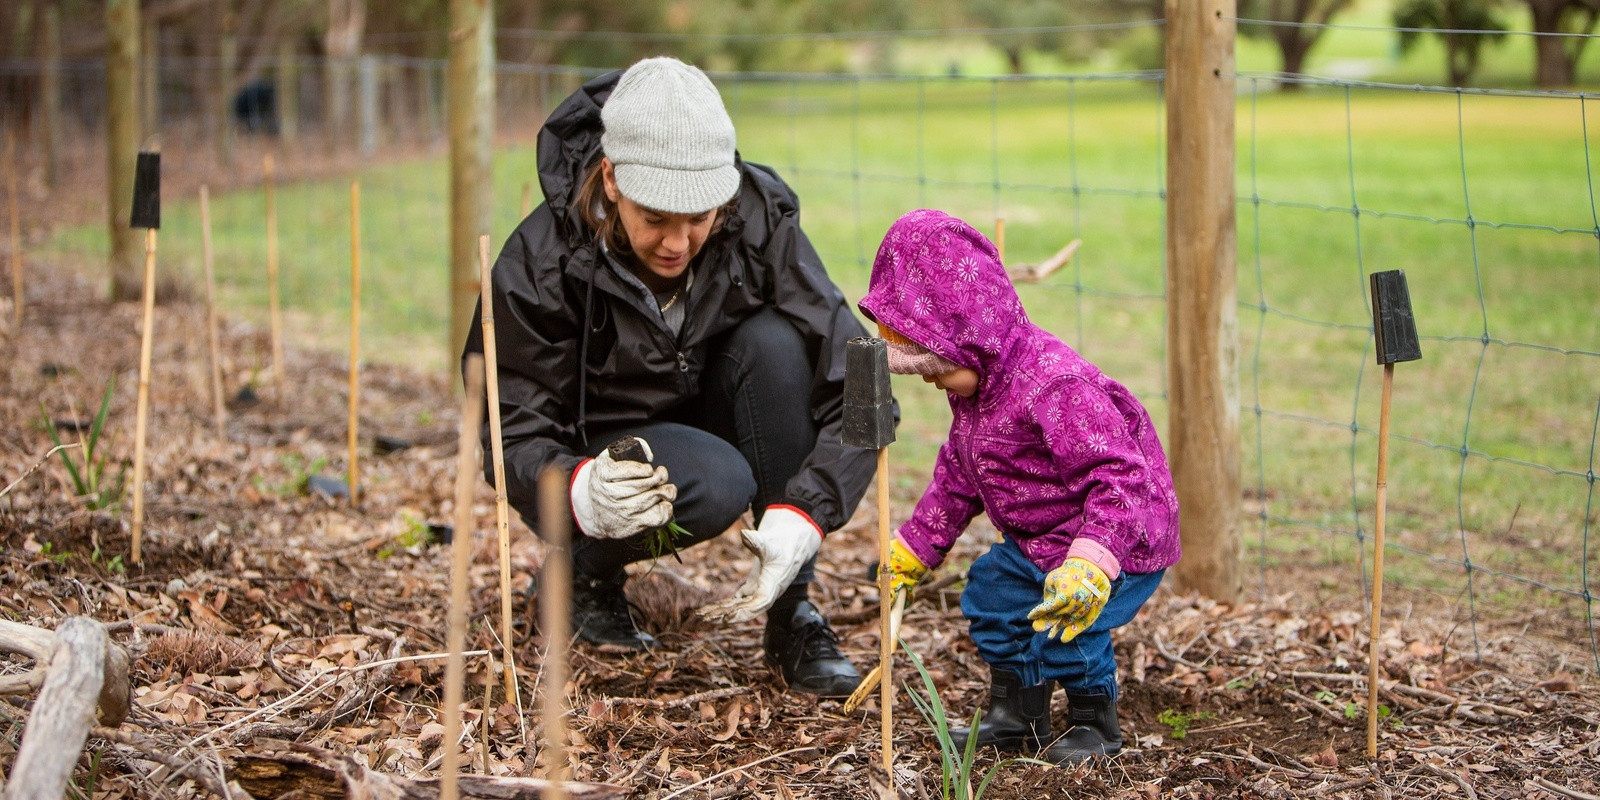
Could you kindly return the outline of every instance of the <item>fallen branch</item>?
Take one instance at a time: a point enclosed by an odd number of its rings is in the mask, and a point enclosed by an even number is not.
[[[1571,789],[1549,781],[1541,777],[1534,777],[1531,782],[1544,790],[1575,800],[1600,800],[1600,796],[1595,795]]]
[[[236,758],[229,777],[254,797],[313,797],[328,800],[343,798],[366,800],[435,800],[440,797],[440,783],[437,779],[415,780],[373,772],[358,758],[303,744],[258,739],[265,747],[264,751],[247,753]],[[460,797],[499,800],[540,800],[562,796],[583,800],[610,800],[624,797],[628,792],[620,786],[564,781],[560,783],[532,778],[510,778],[463,775],[456,779]]]
[[[7,800],[52,800],[63,796],[89,732],[106,685],[120,678],[108,664],[108,654],[114,650],[104,629],[97,621],[84,617],[70,617],[63,621],[55,634],[43,684],[27,724],[9,778],[5,796]],[[122,691],[127,692],[126,656],[120,677]],[[126,715],[126,700],[120,715],[112,725],[119,724]]]
[[[658,710],[694,706],[701,702],[712,701],[750,693],[751,687],[729,687],[694,694],[681,698],[667,701],[644,698],[608,698],[603,701],[607,708],[622,706],[638,706]]]
[[[46,665],[53,659],[59,635],[43,628],[0,619],[0,652],[19,654],[36,661],[35,668],[24,674],[0,677],[0,694],[31,694],[42,686],[46,678]],[[68,618],[87,620],[100,627],[104,644],[101,659],[103,679],[97,703],[100,723],[109,726],[120,724],[128,716],[131,700],[131,686],[129,682],[129,661],[125,651],[104,636],[105,627],[87,618]]]

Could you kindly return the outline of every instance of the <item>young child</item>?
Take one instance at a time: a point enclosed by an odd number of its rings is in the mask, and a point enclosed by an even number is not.
[[[975,515],[983,511],[1004,537],[970,567],[961,605],[980,655],[991,667],[990,704],[976,730],[954,730],[958,748],[975,734],[979,744],[1046,754],[1057,764],[1117,754],[1123,745],[1116,711],[1117,681],[1110,631],[1129,622],[1180,556],[1177,503],[1169,468],[1149,415],[1133,395],[1051,334],[1030,322],[992,244],[972,227],[937,210],[917,210],[894,222],[878,252],[861,310],[878,323],[888,346],[890,372],[917,375],[947,392],[954,417],[949,437],[940,450],[929,487],[894,538],[889,567],[894,590],[908,589],[939,564]],[[1067,692],[1071,717],[1065,735],[1053,739],[1048,713],[1055,682]]]

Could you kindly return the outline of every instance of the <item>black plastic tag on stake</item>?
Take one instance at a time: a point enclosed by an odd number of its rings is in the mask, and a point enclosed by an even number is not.
[[[1371,273],[1370,277],[1377,364],[1384,365],[1421,359],[1422,355],[1404,270]]]
[[[137,154],[136,170],[130,227],[139,228],[160,229],[160,154],[156,152],[141,152]]]
[[[849,340],[846,345],[845,383],[843,401],[842,442],[845,446],[877,450],[895,441],[893,400],[887,356],[887,342],[881,338],[860,337]]]

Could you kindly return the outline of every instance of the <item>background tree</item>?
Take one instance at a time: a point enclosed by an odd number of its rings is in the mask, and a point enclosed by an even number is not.
[[[1506,27],[1498,16],[1500,2],[1496,0],[1407,0],[1393,13],[1396,27],[1433,29],[1444,45],[1450,86],[1465,86],[1478,66],[1482,46],[1490,41],[1503,39]],[[1423,36],[1421,32],[1410,30],[1400,32],[1399,44],[1402,53],[1409,52]],[[1457,30],[1480,31],[1484,33],[1452,33]]]
[[[1600,0],[1523,0],[1531,12],[1533,30],[1540,33],[1577,33],[1585,36],[1536,36],[1536,64],[1535,83],[1542,88],[1555,88],[1573,85],[1576,79],[1576,66],[1589,40],[1586,36],[1593,35],[1600,17]]]
[[[1281,72],[1291,75],[1303,74],[1306,58],[1327,28],[1315,26],[1328,25],[1335,16],[1349,7],[1353,0],[1239,0],[1238,12],[1241,19],[1253,19],[1289,24],[1269,25],[1239,23],[1238,35],[1254,38],[1271,38],[1280,50],[1282,60]],[[1291,82],[1283,84],[1283,91],[1297,91],[1298,84]]]

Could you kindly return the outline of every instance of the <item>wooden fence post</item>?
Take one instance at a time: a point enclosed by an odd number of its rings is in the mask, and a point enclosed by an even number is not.
[[[1166,263],[1168,320],[1169,420],[1168,453],[1178,495],[1184,557],[1174,572],[1180,586],[1225,602],[1236,601],[1242,590],[1242,546],[1239,526],[1240,500],[1239,395],[1236,290],[1234,67],[1235,0],[1166,0],[1167,214]]]
[[[134,190],[135,161],[140,139],[138,100],[139,29],[140,21],[138,0],[106,0],[106,19],[108,43],[106,53],[108,179],[107,183],[110,239],[110,266],[113,300],[131,300],[141,296],[143,286],[142,255],[142,235],[129,226]]]
[[[460,352],[470,326],[479,286],[477,236],[489,233],[492,222],[491,152],[494,123],[494,25],[491,0],[450,0],[451,25],[448,94],[450,182],[450,352]]]

